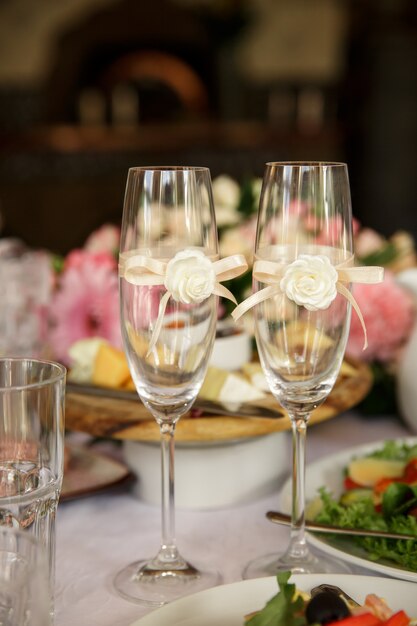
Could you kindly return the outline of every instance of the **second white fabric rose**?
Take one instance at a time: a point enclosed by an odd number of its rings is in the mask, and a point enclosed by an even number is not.
[[[280,287],[287,297],[300,306],[304,306],[307,310],[314,311],[328,308],[337,295],[337,291],[336,284],[338,279],[338,275],[337,271],[330,261],[329,258],[323,255],[300,255],[298,259],[291,263],[286,269],[283,277],[280,282]]]
[[[171,293],[174,300],[186,304],[200,303],[212,294],[216,281],[216,277],[211,260],[200,250],[186,249],[176,254],[167,264],[165,280],[165,288]]]

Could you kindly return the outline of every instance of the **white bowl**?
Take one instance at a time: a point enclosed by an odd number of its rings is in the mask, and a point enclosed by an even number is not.
[[[175,449],[175,499],[177,508],[201,509],[222,508],[251,501],[280,489],[281,485],[280,476],[287,472],[290,466],[288,432],[279,432],[257,437],[226,442],[194,443],[177,442]],[[138,478],[135,488],[137,496],[142,500],[159,506],[161,499],[160,447],[158,443],[150,442],[123,441],[125,461]]]
[[[224,321],[218,321],[217,326],[218,335],[215,340],[210,360],[210,364],[221,369],[232,371],[240,368],[246,363],[251,360],[252,354],[251,336],[241,329],[237,328],[234,322]],[[202,343],[208,330],[208,322],[207,320],[194,326],[190,329],[190,333],[182,338],[182,345],[187,341],[190,346]],[[160,330],[159,340],[168,346],[172,351],[176,351],[177,331],[165,326]],[[167,321],[173,320],[178,321],[178,316],[174,317],[166,316]]]
[[[232,371],[240,369],[246,363],[250,361],[252,356],[251,338],[246,332],[240,331],[238,333],[216,338],[214,344],[212,353],[210,359],[210,365],[226,370]]]

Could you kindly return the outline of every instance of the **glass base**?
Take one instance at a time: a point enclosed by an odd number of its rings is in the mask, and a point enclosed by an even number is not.
[[[114,580],[114,587],[118,594],[129,601],[154,607],[158,607],[184,596],[218,585],[220,581],[220,576],[218,572],[209,572],[199,570],[187,563],[185,568],[177,569],[158,569],[148,566],[153,562],[144,560],[132,563],[118,573]]]
[[[346,574],[352,571],[348,565],[338,559],[327,556],[318,556],[309,550],[303,557],[298,559],[293,557],[288,553],[274,554],[268,554],[257,558],[250,562],[244,570],[242,575],[244,579],[250,579],[268,576],[274,576],[281,571],[290,571],[294,574],[329,573],[341,573]]]

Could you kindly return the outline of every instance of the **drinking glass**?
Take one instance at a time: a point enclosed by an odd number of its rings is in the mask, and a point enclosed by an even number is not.
[[[174,435],[177,422],[191,407],[202,385],[215,337],[218,300],[206,287],[206,273],[218,256],[218,242],[209,169],[189,167],[138,168],[129,169],[125,197],[121,235],[120,268],[121,323],[124,346],[133,380],[140,398],[159,425],[161,441],[162,503],[162,533],[160,549],[154,558],[138,560],[117,574],[114,582],[116,590],[127,599],[156,607],[176,598],[216,584],[219,579],[217,572],[202,571],[182,558],[176,545],[174,511]],[[160,277],[161,268],[166,268],[166,279]]]
[[[338,281],[338,269],[349,266],[353,263],[352,222],[350,193],[347,168],[344,163],[291,162],[267,164],[264,175],[258,217],[253,276],[254,292],[261,301],[254,307],[255,333],[260,360],[272,394],[290,416],[292,431],[292,520],[289,545],[283,553],[262,556],[249,563],[244,572],[244,578],[272,575],[281,570],[290,570],[295,573],[346,571],[345,567],[327,557],[318,557],[309,550],[305,536],[305,447],[307,424],[312,411],[322,404],[329,394],[336,380],[343,358],[349,330],[351,306],[344,287]]]
[[[49,583],[45,550],[38,540],[34,536],[14,528],[0,527],[0,625],[5,626],[51,626]]]
[[[66,370],[62,365],[53,362],[22,358],[1,358],[0,363],[0,525],[19,528],[33,535],[45,547],[50,581],[51,603],[53,595],[55,568],[55,518],[63,477],[64,432],[64,405]]]

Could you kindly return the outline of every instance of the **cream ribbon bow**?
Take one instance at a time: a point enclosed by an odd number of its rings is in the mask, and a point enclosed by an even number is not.
[[[253,278],[267,285],[266,287],[253,294],[237,306],[232,313],[232,317],[236,321],[250,309],[260,303],[268,299],[278,295],[285,295],[281,288],[280,283],[289,265],[279,262],[262,259],[255,260],[253,268]],[[375,284],[383,281],[384,268],[376,266],[353,266],[354,260],[353,256],[334,267],[337,273],[336,290],[348,300],[354,309],[358,316],[364,332],[364,344],[363,349],[365,350],[368,346],[366,326],[362,313],[354,297],[344,283],[358,283]]]
[[[169,261],[147,256],[143,254],[134,254],[126,257],[122,255],[119,265],[119,275],[131,284],[139,286],[166,285],[167,268]],[[213,261],[206,256],[204,257],[211,262],[215,280],[211,293],[231,300],[237,305],[237,301],[231,291],[219,283],[235,278],[242,274],[249,268],[244,256],[237,254]],[[162,328],[165,311],[172,292],[168,289],[160,301],[157,319],[154,327],[146,356],[150,354],[156,344]]]

